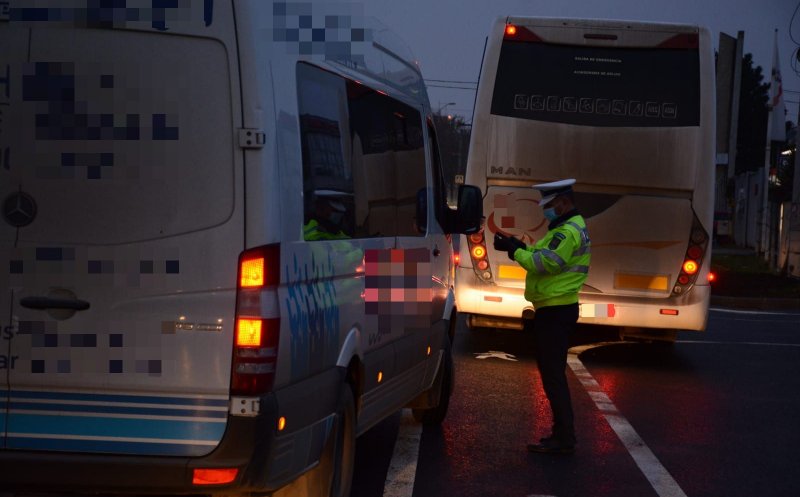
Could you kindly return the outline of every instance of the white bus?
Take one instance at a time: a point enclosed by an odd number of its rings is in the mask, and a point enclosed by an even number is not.
[[[592,265],[580,298],[582,323],[619,326],[622,334],[674,340],[676,330],[705,330],[710,293],[707,277],[710,261],[709,235],[712,228],[715,114],[714,59],[709,30],[697,26],[621,21],[507,17],[495,21],[486,45],[476,102],[465,182],[483,188],[485,221],[483,232],[462,239],[456,291],[460,311],[469,313],[469,326],[519,327],[522,313],[534,311],[523,296],[525,271],[491,246],[495,232],[515,236],[530,244],[545,234],[548,226],[537,203],[538,196],[531,184],[576,177],[575,200],[587,223],[592,242]]]

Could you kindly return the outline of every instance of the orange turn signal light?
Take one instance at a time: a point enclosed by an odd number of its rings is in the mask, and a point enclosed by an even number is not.
[[[262,319],[244,318],[237,319],[236,336],[236,345],[239,347],[260,347],[262,342]]]
[[[486,249],[482,246],[474,246],[472,250],[472,255],[475,259],[479,259],[483,258],[486,254]]]
[[[505,29],[505,33],[510,36],[512,36],[516,34],[517,30],[516,26],[509,24],[507,24]]]
[[[686,260],[683,265],[683,271],[687,274],[691,275],[695,274],[698,270],[699,266],[697,262],[693,260]]]
[[[264,286],[264,270],[265,262],[263,257],[259,257],[252,259],[246,259],[241,261],[240,270],[240,287],[244,288]]]

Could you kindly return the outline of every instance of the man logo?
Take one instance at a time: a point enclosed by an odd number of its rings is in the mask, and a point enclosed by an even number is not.
[[[9,225],[18,228],[26,226],[32,223],[36,216],[37,212],[37,205],[33,198],[29,195],[23,192],[19,191],[8,196],[4,201],[2,210],[4,218]]]

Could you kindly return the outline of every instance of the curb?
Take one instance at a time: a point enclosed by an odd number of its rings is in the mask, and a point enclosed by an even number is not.
[[[711,305],[724,308],[756,310],[777,310],[800,311],[800,298],[764,298],[766,297],[756,298],[717,296],[712,295],[710,301]]]

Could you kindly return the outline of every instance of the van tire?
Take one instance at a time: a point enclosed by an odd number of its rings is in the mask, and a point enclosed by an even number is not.
[[[412,414],[415,420],[427,426],[436,426],[441,424],[444,420],[447,414],[451,394],[453,389],[454,369],[451,348],[448,340],[448,345],[444,351],[442,359],[442,366],[439,371],[436,379],[433,385],[441,384],[438,402],[435,407],[424,409],[412,408]]]
[[[349,384],[343,384],[336,424],[337,426],[333,471],[330,493],[330,497],[348,497],[351,491],[354,468],[356,416],[355,402],[353,392]]]

